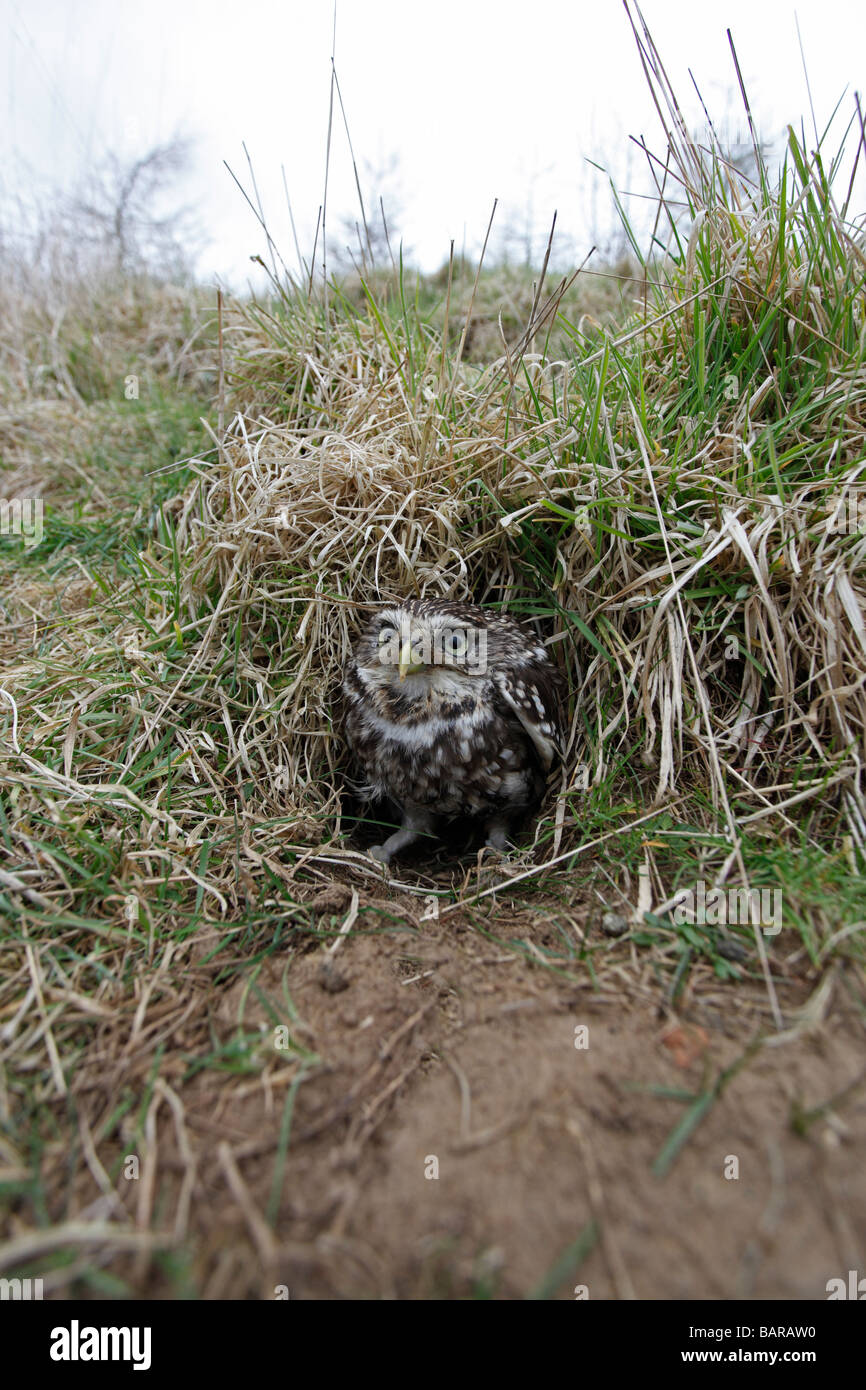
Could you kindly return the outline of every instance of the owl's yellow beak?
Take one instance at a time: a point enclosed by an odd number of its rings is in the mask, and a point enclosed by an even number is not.
[[[404,680],[407,674],[413,674],[423,669],[423,663],[420,663],[415,660],[410,639],[406,639],[403,643],[401,647],[398,669],[400,682]]]

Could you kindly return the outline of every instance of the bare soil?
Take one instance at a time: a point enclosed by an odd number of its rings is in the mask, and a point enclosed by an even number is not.
[[[270,955],[256,977],[219,988],[208,936],[180,948],[135,1037],[107,1037],[99,1076],[81,1075],[75,1102],[95,1133],[132,1068],[150,1072],[157,1042],[167,1042],[150,1108],[140,1176],[121,1200],[142,1226],[183,1234],[187,1286],[204,1298],[573,1298],[583,1292],[593,1299],[824,1299],[827,1280],[866,1269],[866,1097],[861,1020],[841,972],[819,993],[803,958],[776,957],[776,988],[788,1024],[812,998],[804,1018],[776,1041],[761,981],[724,983],[698,969],[673,1014],[653,961],[625,942],[611,942],[595,984],[583,964],[558,973],[537,959],[551,933],[545,912],[428,918],[410,895],[377,900],[362,896],[359,924],[328,954],[316,937],[300,952]],[[262,1074],[189,1073],[189,1058],[236,1034],[239,1022],[273,1055]],[[144,1297],[177,1297],[178,1267],[154,1253],[113,1256],[110,1267]],[[689,1104],[667,1093],[704,1092],[739,1061],[662,1176],[652,1168]],[[337,885],[318,900],[338,927],[351,894]],[[273,1049],[278,1026],[288,1027],[289,1050]]]

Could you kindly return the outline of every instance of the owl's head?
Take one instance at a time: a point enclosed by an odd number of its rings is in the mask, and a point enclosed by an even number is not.
[[[376,614],[364,632],[355,653],[357,664],[369,684],[398,690],[407,699],[426,694],[430,690],[457,692],[468,690],[487,670],[487,627],[477,620],[478,611],[467,605],[428,600],[409,600],[401,604],[385,606]]]

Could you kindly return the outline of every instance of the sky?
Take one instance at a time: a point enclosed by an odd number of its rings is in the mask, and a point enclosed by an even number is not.
[[[328,240],[344,246],[358,212],[346,124],[366,195],[382,192],[395,240],[402,235],[409,259],[431,271],[447,260],[450,243],[477,255],[496,198],[495,237],[517,254],[528,236],[536,259],[555,210],[559,262],[578,260],[613,234],[608,182],[588,161],[604,166],[628,195],[625,205],[640,226],[649,218],[647,162],[629,138],[645,136],[650,149],[663,154],[664,142],[621,0],[337,0],[335,47],[332,0],[1,0],[0,196],[71,188],[110,151],[129,160],[179,134],[192,140],[192,160],[176,196],[193,207],[202,232],[198,274],[240,288],[252,272],[250,256],[265,252],[264,237],[225,163],[250,191],[250,160],[271,236],[288,264],[298,264],[284,189],[288,189],[302,253],[309,258],[327,174]],[[644,0],[642,10],[689,120],[701,118],[689,68],[717,125],[732,143],[744,139],[745,127],[726,31],[730,27],[759,131],[770,140],[804,117],[811,144],[815,145],[797,21],[818,125],[823,128],[840,98],[839,141],[864,81],[866,7],[861,0],[800,0],[796,7],[785,0],[715,0],[710,4]],[[332,50],[346,119],[334,94],[330,132]]]

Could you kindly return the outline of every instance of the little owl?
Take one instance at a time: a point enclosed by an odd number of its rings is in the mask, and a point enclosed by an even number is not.
[[[432,834],[454,818],[467,816],[483,825],[488,846],[504,851],[512,827],[539,804],[553,760],[561,755],[563,738],[562,680],[538,638],[514,619],[465,603],[415,599],[380,608],[357,644],[344,679],[346,739],[365,776],[359,793],[367,801],[388,801],[399,812],[402,827],[370,852],[384,864],[423,835]]]

